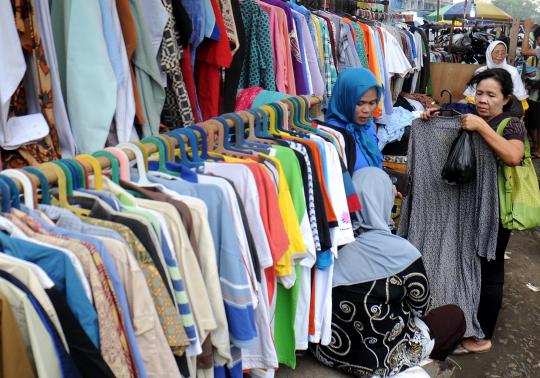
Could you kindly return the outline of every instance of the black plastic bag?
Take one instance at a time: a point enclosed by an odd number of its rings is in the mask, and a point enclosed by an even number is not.
[[[472,137],[472,133],[467,131],[461,130],[459,135],[453,142],[441,175],[443,180],[447,183],[451,185],[463,184],[468,182],[476,175],[476,163]]]

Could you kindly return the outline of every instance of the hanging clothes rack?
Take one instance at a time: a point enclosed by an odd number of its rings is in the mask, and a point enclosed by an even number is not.
[[[141,151],[145,157],[147,159],[154,154],[159,152],[156,144],[148,142],[147,143],[135,142],[141,147]],[[46,178],[49,185],[56,185],[58,177],[55,170],[48,166],[39,168]],[[310,110],[315,110],[316,114],[321,111],[317,108],[322,102],[322,96],[308,96],[307,98]],[[96,158],[99,163],[101,170],[105,170],[112,167],[111,160],[105,156],[97,156]],[[78,160],[85,168],[89,174],[94,172],[94,168],[90,162],[86,160]],[[131,150],[125,148],[121,148],[128,156],[130,163],[136,159],[135,153]],[[37,187],[40,187],[40,182],[37,176],[30,174],[30,178]],[[246,126],[249,122],[247,115],[243,113],[235,113],[239,115]],[[234,130],[235,124],[230,118],[226,120],[230,130]],[[178,141],[173,138],[169,138],[174,149],[178,146]],[[181,135],[179,136],[185,143],[189,142],[187,135]],[[21,191],[23,190],[23,186],[19,181],[15,181],[16,184]],[[206,122],[212,121],[212,119],[203,122],[200,124],[206,124]],[[200,138],[198,136],[198,142],[200,142]]]

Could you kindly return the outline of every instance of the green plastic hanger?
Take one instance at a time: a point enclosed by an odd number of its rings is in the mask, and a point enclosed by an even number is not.
[[[164,173],[178,177],[179,173],[168,170],[166,166],[167,152],[167,147],[165,142],[159,138],[154,136],[150,136],[145,138],[141,140],[142,143],[147,144],[154,144],[158,150],[158,159],[159,157],[158,166],[158,171]]]
[[[71,172],[68,167],[64,163],[59,160],[56,160],[51,162],[53,163],[51,164],[55,165],[60,168],[63,172],[65,179],[66,183],[65,187],[66,189],[66,193],[67,197],[72,196],[72,193],[74,189],[73,178]]]
[[[111,163],[112,173],[112,181],[117,184],[119,184],[119,162],[117,158],[111,153],[108,151],[101,150],[91,155],[97,158],[100,157],[104,157],[108,159]]]

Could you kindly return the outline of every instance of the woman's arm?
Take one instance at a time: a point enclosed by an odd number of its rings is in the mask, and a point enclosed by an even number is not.
[[[488,123],[479,116],[470,114],[462,116],[462,126],[465,130],[478,132],[489,146],[504,163],[509,166],[516,166],[520,164],[524,155],[524,142],[517,140],[508,140],[497,134],[497,132],[490,127]]]

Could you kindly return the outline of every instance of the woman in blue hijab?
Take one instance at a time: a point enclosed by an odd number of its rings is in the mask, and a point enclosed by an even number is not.
[[[382,91],[375,77],[369,70],[362,68],[349,68],[340,72],[333,90],[325,117],[326,122],[336,126],[344,128],[353,134],[356,142],[356,159],[354,171],[366,167],[382,167],[382,154],[378,146],[378,139],[376,135],[376,127],[372,118],[381,97]]]

